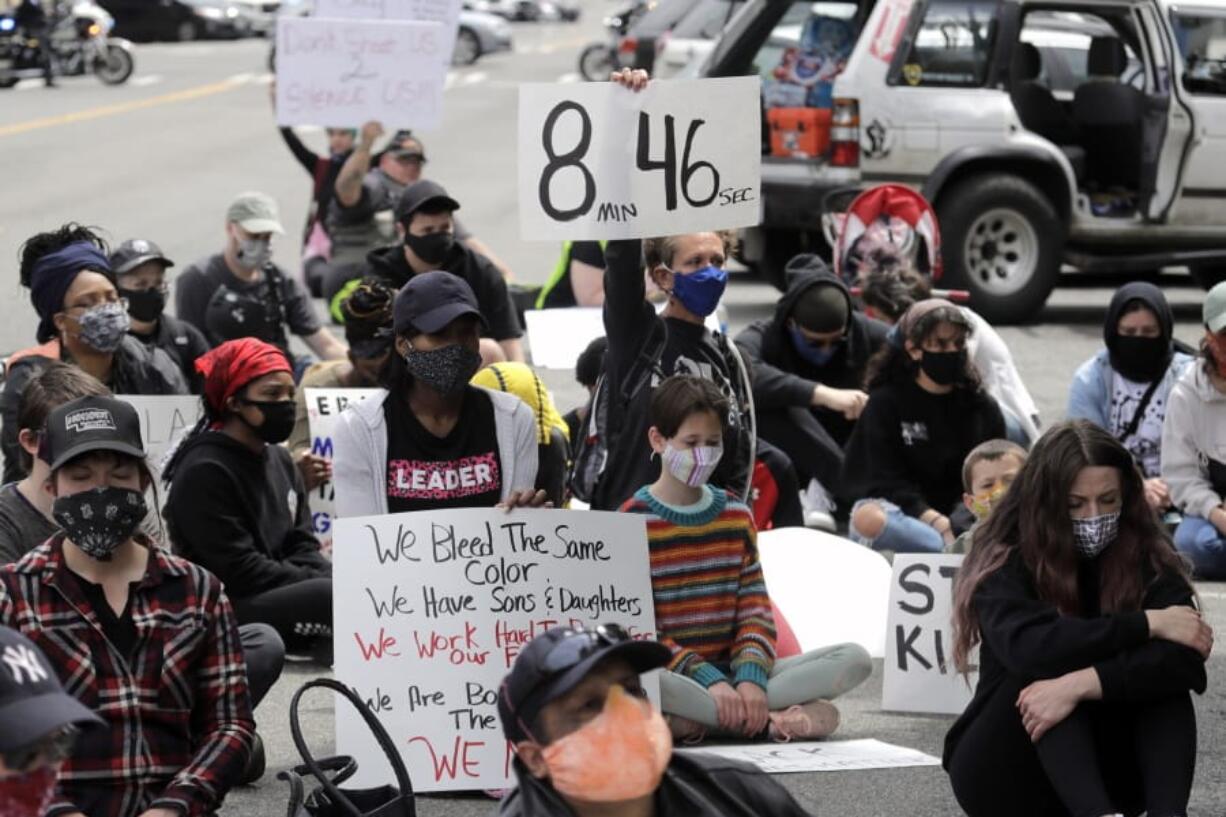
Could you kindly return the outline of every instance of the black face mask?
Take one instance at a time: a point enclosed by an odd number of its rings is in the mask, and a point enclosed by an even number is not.
[[[1113,339],[1109,353],[1111,367],[1132,382],[1143,383],[1153,382],[1163,376],[1171,358],[1171,344],[1167,339],[1160,337],[1152,338],[1148,337],[1116,335]]]
[[[278,444],[286,441],[292,432],[295,422],[296,404],[294,400],[276,401],[258,401],[242,399],[245,404],[259,409],[264,419],[262,424],[258,426],[252,425],[240,412],[239,416],[256,434],[260,439],[269,444]]]
[[[126,290],[120,289],[119,294],[128,300],[128,312],[131,318],[148,323],[157,321],[163,313],[166,301],[166,295],[159,289],[141,290]]]
[[[951,352],[934,352],[923,350],[920,365],[923,372],[935,383],[942,386],[950,386],[956,383],[964,373],[968,362],[965,349]]]
[[[52,506],[52,516],[64,531],[68,539],[90,557],[102,561],[108,561],[116,548],[131,537],[148,512],[142,492],[120,487],[102,487],[56,498]]]
[[[436,233],[420,236],[405,233],[405,244],[423,261],[430,264],[440,264],[446,260],[454,245],[454,235],[449,232]]]

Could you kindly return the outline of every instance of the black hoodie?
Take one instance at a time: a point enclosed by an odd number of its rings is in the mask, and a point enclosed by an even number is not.
[[[1111,367],[1129,380],[1138,383],[1149,383],[1163,378],[1171,362],[1175,349],[1173,339],[1173,313],[1161,289],[1147,282],[1131,282],[1119,288],[1112,297],[1107,310],[1103,330],[1104,342],[1108,351]],[[1124,338],[1117,333],[1119,321],[1127,306],[1134,301],[1141,301],[1156,317],[1161,330],[1161,339],[1164,343],[1164,354],[1147,361],[1131,353],[1127,347],[1130,343],[1146,345],[1146,340]]]
[[[203,431],[186,439],[178,460],[166,506],[167,523],[176,552],[220,577],[230,598],[240,599],[312,578],[331,576],[331,564],[320,552],[318,539],[314,536],[305,487],[287,449],[279,445],[266,445],[259,454],[220,431]]]
[[[867,362],[884,344],[890,327],[855,310],[847,286],[822,264],[821,269],[800,271],[789,276],[789,289],[778,302],[773,318],[756,322],[741,332],[736,339],[752,367],[755,407],[760,414],[771,410],[810,406],[814,388],[818,384],[837,389],[863,389]],[[787,325],[796,302],[802,294],[819,285],[836,286],[847,298],[850,320],[845,343],[826,365],[818,367],[801,357],[795,350]],[[840,413],[821,408],[816,410],[823,427],[841,444],[845,444],[854,424]]]
[[[505,280],[489,260],[457,241],[446,259],[438,268],[463,278],[471,287],[476,297],[479,308],[487,326],[486,335],[498,341],[520,338],[523,334],[514,304],[511,299]],[[380,279],[393,289],[401,289],[415,274],[405,256],[403,244],[394,244],[370,252],[367,256],[367,274]]]

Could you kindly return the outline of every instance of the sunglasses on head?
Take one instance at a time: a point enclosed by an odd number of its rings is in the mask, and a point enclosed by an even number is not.
[[[6,767],[11,770],[21,772],[28,771],[39,761],[50,764],[62,762],[71,756],[79,731],[75,726],[66,726],[26,746],[0,754]]]
[[[397,161],[404,164],[424,164],[426,159],[423,153],[411,151],[400,151],[393,153],[393,158]]]

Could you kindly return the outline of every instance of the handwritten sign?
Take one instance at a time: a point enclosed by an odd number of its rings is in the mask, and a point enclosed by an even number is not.
[[[441,56],[445,64],[449,65],[455,42],[461,5],[460,0],[316,0],[314,16],[321,18],[344,19],[431,21],[440,23],[443,27],[443,38],[441,46]]]
[[[748,763],[769,774],[825,772],[940,765],[937,758],[922,752],[872,739],[775,744],[713,745],[695,749],[677,748],[679,752],[712,755]]]
[[[521,230],[524,238],[545,240],[634,238],[757,225],[759,221],[761,135],[760,130],[760,83],[756,77],[653,82],[639,94],[608,82],[581,85],[525,84],[519,87],[519,178]]]
[[[418,791],[470,790],[506,787],[512,779],[511,754],[497,714],[498,687],[521,649],[535,636],[553,627],[579,622],[590,627],[609,621],[623,625],[634,637],[654,637],[655,626],[645,525],[641,515],[544,510],[507,512],[493,509],[472,509],[338,519],[335,526],[334,590],[336,598],[347,601],[334,607],[336,676],[357,690],[383,722],[403,756]],[[338,751],[357,757],[361,787],[391,781],[380,751],[356,713],[338,707],[336,730]]]
[[[141,433],[147,461],[156,474],[160,471],[166,457],[183,435],[197,424],[203,412],[201,397],[194,395],[145,396],[141,395],[116,395],[117,399],[127,402],[136,409],[140,422]]]
[[[321,125],[331,127],[359,127],[369,120],[379,120],[388,128],[411,127],[426,129],[436,127],[441,119],[446,63],[450,56],[449,40],[441,23],[374,20],[340,20],[283,16],[278,19],[276,107],[280,125]]]
[[[311,440],[310,453],[322,457],[330,462],[333,457],[333,430],[338,416],[350,404],[360,402],[372,395],[380,393],[380,389],[335,388],[331,389],[307,388],[305,394]],[[309,500],[314,532],[320,541],[321,549],[326,555],[331,555],[333,543],[332,526],[335,515],[334,484],[330,481],[320,484],[310,495]]]
[[[968,682],[953,666],[953,634],[951,622],[953,580],[964,556],[951,554],[896,554],[893,566],[893,579],[891,584],[885,654],[882,709],[894,711],[951,714],[960,714],[970,701],[976,678],[973,672]]]

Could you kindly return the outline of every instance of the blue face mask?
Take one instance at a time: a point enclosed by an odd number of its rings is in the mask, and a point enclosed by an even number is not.
[[[824,367],[836,356],[843,344],[842,338],[831,345],[817,346],[804,336],[798,328],[789,325],[788,329],[794,349],[800,357],[809,363],[817,367]]]
[[[674,272],[672,295],[689,311],[695,315],[704,318],[714,312],[725,290],[727,281],[727,271],[714,266],[707,266],[693,273],[683,274]]]

